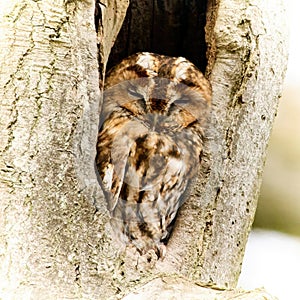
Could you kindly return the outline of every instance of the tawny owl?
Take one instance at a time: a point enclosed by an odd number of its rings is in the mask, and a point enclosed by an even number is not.
[[[102,112],[100,120],[101,125],[98,138],[96,162],[111,215],[111,224],[118,237],[126,244],[133,244],[142,255],[153,248],[158,257],[165,255],[165,247],[173,227],[178,210],[184,200],[184,193],[198,170],[200,157],[203,146],[204,129],[210,112],[211,94],[210,84],[199,70],[189,61],[181,57],[176,58],[144,52],[131,56],[109,71],[106,80]]]

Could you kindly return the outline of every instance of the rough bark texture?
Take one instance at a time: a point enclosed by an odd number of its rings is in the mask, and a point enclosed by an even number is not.
[[[0,288],[4,299],[23,299],[24,295],[31,299],[77,299],[81,298],[96,299],[103,291],[103,281],[97,267],[101,262],[102,251],[109,255],[106,248],[104,226],[108,217],[103,209],[101,219],[95,212],[94,201],[101,203],[102,196],[94,169],[95,146],[98,128],[100,94],[98,81],[97,48],[94,20],[94,1],[18,1],[6,1],[6,9],[2,16],[0,25],[1,43],[0,47],[1,75],[0,97],[1,101],[1,153],[0,168],[1,172],[0,231]]]
[[[124,297],[123,300],[146,300],[177,299],[200,300],[228,300],[232,299],[237,300],[276,300],[276,298],[269,294],[263,289],[256,289],[252,291],[232,290],[221,291],[221,290],[205,288],[183,279],[184,278],[160,277],[162,278],[157,278],[146,284],[138,290]]]
[[[208,6],[207,38],[209,54],[207,71],[213,86],[213,111],[207,146],[208,153],[196,186],[190,198],[182,208],[174,234],[169,244],[166,258],[155,265],[119,251],[112,239],[105,202],[96,177],[94,162],[100,100],[98,60],[103,74],[110,50],[124,19],[128,1],[101,1],[102,22],[98,32],[100,58],[97,57],[97,38],[94,27],[94,1],[48,1],[10,0],[0,20],[0,97],[1,101],[0,184],[1,193],[0,210],[0,295],[4,298],[21,299],[25,296],[31,299],[117,299],[149,282],[146,288],[150,295],[166,289],[158,278],[168,273],[167,286],[171,287],[165,299],[174,297],[174,286],[180,286],[184,294],[190,286],[181,276],[190,281],[191,292],[200,293],[194,282],[220,288],[233,288],[237,282],[247,237],[254,215],[268,140],[276,111],[286,65],[286,29],[282,23],[283,13],[281,0],[255,1],[221,0],[217,11],[212,0]]]
[[[109,55],[114,44],[117,36],[124,20],[127,8],[129,4],[129,0],[105,0],[103,1],[95,0],[96,4],[96,10],[97,16],[95,21],[96,23],[97,35],[98,53],[99,57],[98,58],[100,74],[100,86],[102,87],[104,75]]]
[[[213,111],[210,127],[210,140],[209,144],[210,158],[210,170],[208,177],[200,177],[199,183],[195,193],[195,200],[204,212],[205,225],[198,227],[201,233],[196,245],[200,245],[199,252],[194,249],[194,264],[199,264],[200,268],[194,273],[202,282],[225,287],[234,287],[238,279],[248,235],[254,218],[268,143],[273,123],[277,110],[287,63],[287,31],[282,1],[234,1],[220,1],[217,19],[214,29],[214,36],[208,36],[211,44],[215,43],[216,54],[214,64],[209,66],[208,71],[211,69],[210,79],[213,87]]]

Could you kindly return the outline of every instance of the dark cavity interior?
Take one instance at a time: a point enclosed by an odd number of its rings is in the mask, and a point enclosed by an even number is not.
[[[173,56],[182,56],[193,62],[203,73],[207,64],[206,54],[205,31],[207,1],[191,0],[131,0],[124,22],[111,52],[107,66],[107,70],[118,63],[124,58],[137,52],[144,51]]]

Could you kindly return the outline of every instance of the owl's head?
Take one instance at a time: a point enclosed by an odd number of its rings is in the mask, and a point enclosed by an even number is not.
[[[159,118],[171,118],[177,121],[182,127],[186,127],[190,124],[196,122],[205,123],[206,119],[211,102],[211,88],[209,83],[195,65],[184,58],[180,57],[177,58],[142,52],[144,53],[138,53],[123,60],[118,66],[109,71],[106,80],[104,96],[103,116],[105,120],[109,114],[117,109],[124,109],[135,117],[140,118],[144,116],[159,116]]]

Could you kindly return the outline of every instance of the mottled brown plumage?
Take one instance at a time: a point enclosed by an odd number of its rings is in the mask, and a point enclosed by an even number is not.
[[[181,57],[177,58],[143,52],[136,54],[124,60],[109,72],[106,79],[103,107],[101,117],[101,126],[98,138],[96,163],[107,199],[108,207],[112,217],[111,224],[118,237],[126,244],[133,244],[142,255],[153,248],[159,257],[164,255],[165,247],[171,232],[179,208],[184,200],[184,193],[197,172],[203,144],[204,129],[210,112],[211,92],[210,85],[201,72],[189,61]]]

